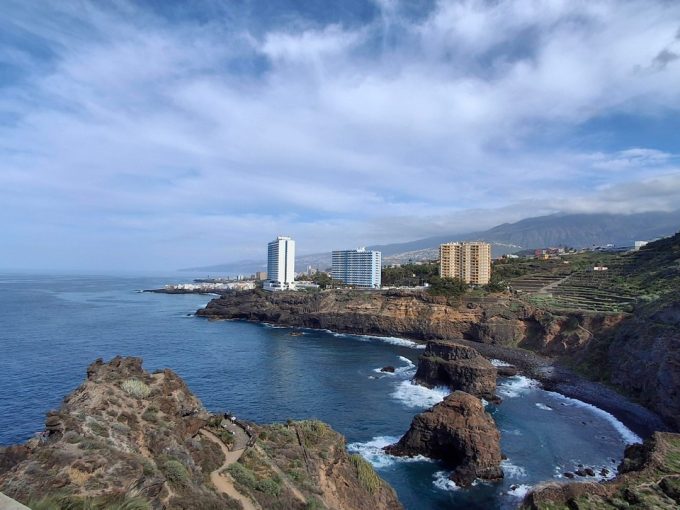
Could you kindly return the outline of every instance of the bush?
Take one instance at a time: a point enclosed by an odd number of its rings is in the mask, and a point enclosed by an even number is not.
[[[257,482],[256,489],[272,497],[278,497],[281,491],[281,487],[278,482],[271,478],[267,478]]]
[[[122,384],[122,389],[132,396],[139,398],[145,398],[149,396],[151,390],[148,385],[141,381],[137,379],[126,379]]]
[[[249,469],[237,462],[228,466],[227,471],[234,479],[237,483],[246,487],[250,489],[256,489],[258,484],[257,480],[254,473]]]
[[[163,466],[163,472],[167,480],[174,486],[183,487],[187,486],[190,478],[188,471],[182,463],[176,460],[168,460]]]
[[[434,296],[445,296],[451,298],[459,297],[465,294],[467,290],[467,285],[460,278],[443,278],[437,276],[430,278],[430,286],[427,291]]]

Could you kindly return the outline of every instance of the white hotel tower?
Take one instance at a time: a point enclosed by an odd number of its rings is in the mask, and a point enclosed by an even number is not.
[[[263,290],[274,291],[294,289],[295,271],[295,241],[289,237],[280,236],[275,240],[268,244],[268,258],[267,273],[268,281],[264,283]]]

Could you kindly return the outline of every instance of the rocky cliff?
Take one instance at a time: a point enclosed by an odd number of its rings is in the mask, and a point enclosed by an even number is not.
[[[614,480],[604,483],[548,483],[538,486],[527,497],[522,505],[524,509],[541,510],[561,510],[594,508],[602,510],[627,508],[669,510],[680,508],[680,434],[657,433],[641,445],[637,444],[628,447],[619,469],[619,474]]]
[[[269,293],[259,290],[231,292],[213,300],[203,309],[196,312],[198,316],[216,319],[239,319],[337,331],[356,334],[402,336],[418,340],[447,340],[466,339],[484,343],[526,347],[548,355],[555,355],[568,352],[588,342],[594,331],[606,330],[616,325],[624,316],[581,313],[558,315],[536,308],[517,299],[501,294],[484,298],[464,296],[460,299],[450,300],[442,296],[432,296],[425,292],[392,290],[380,291],[336,290],[311,293],[297,292]]]
[[[488,480],[495,480],[504,477],[500,467],[501,458],[500,443],[500,435],[492,418],[484,409],[480,399],[461,391],[456,391],[434,407],[416,416],[406,434],[395,444],[384,448],[389,454],[400,456],[412,456],[421,455],[442,461],[454,470],[450,477],[457,485],[468,486],[477,478]]]
[[[459,390],[481,398],[489,400],[495,399],[497,369],[474,349],[465,345],[437,342],[428,342],[424,353],[419,359],[417,371],[414,378],[415,382],[429,387],[440,386],[446,386],[453,390]]]
[[[109,364],[98,360],[88,368],[86,381],[65,399],[61,409],[48,413],[43,434],[25,444],[0,449],[0,491],[21,502],[51,508],[162,509],[236,509],[279,508],[396,509],[402,508],[393,490],[377,476],[370,466],[346,452],[343,437],[321,422],[307,421],[267,426],[245,425],[228,430],[222,417],[209,414],[180,378],[170,370],[149,373],[143,370],[141,359],[116,357]],[[258,439],[247,448],[248,434],[259,433]]]

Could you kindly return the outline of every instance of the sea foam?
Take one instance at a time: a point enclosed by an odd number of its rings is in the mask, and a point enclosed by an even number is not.
[[[396,389],[390,394],[393,398],[399,401],[404,405],[411,408],[418,408],[423,409],[431,407],[440,402],[451,392],[447,387],[436,387],[431,389],[414,383],[408,379],[397,384]]]
[[[503,380],[498,385],[497,389],[499,394],[507,398],[515,398],[525,394],[539,386],[539,381],[520,375],[515,376],[509,377]]]
[[[388,445],[395,444],[400,438],[397,436],[377,436],[366,442],[355,442],[347,445],[347,451],[359,454],[376,468],[383,468],[397,463],[414,462],[432,462],[432,460],[421,455],[413,457],[399,457],[388,454],[382,449]]]
[[[438,489],[446,491],[455,491],[461,489],[455,483],[455,482],[449,479],[449,473],[445,471],[436,471],[433,476],[434,479],[433,484]]]
[[[609,422],[620,435],[627,444],[642,443],[642,438],[627,427],[619,420],[610,413],[591,404],[554,392],[547,392],[549,393],[558,399],[569,405],[580,407],[588,410]]]

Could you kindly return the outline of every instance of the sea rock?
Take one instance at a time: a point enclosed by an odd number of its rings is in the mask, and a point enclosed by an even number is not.
[[[500,435],[492,418],[484,409],[480,399],[462,391],[456,391],[434,407],[418,415],[414,418],[408,431],[398,442],[385,448],[386,453],[398,456],[414,456],[421,455],[442,461],[454,470],[450,478],[458,485],[468,486],[477,478],[488,480],[496,480],[503,477],[501,467]]]
[[[517,375],[519,371],[518,368],[512,365],[501,365],[503,366],[497,366],[496,368],[497,372],[497,376],[510,377]]]
[[[395,371],[395,367],[393,366],[386,366],[380,369],[381,372],[394,373]]]
[[[491,400],[495,399],[496,381],[496,368],[473,348],[459,344],[430,341],[427,345],[424,353],[420,358],[414,381],[427,387],[446,386],[454,390],[459,390],[481,398]]]

